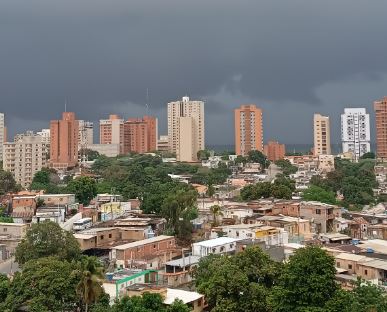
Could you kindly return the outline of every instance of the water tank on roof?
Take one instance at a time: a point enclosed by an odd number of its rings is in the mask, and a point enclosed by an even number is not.
[[[374,252],[373,248],[368,247],[366,250],[367,253],[374,253]]]

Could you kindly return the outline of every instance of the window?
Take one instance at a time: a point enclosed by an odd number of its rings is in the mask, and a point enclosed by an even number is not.
[[[351,270],[352,269],[352,265],[350,264],[348,264],[348,269]]]
[[[367,275],[368,273],[368,271],[366,270],[364,270],[364,274]]]
[[[7,228],[5,228],[4,227],[3,232],[7,232]]]
[[[320,209],[316,209],[316,214],[321,214],[321,210]]]
[[[104,235],[101,235],[100,238],[102,241],[104,239]]]
[[[155,245],[154,243],[153,248],[156,249],[156,244]]]
[[[337,262],[336,265],[339,269],[340,267],[340,262]]]
[[[109,238],[112,238],[112,234],[109,234]]]

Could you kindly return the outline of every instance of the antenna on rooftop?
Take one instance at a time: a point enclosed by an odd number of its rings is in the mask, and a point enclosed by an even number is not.
[[[146,92],[146,104],[145,102],[146,110],[146,115],[150,114],[149,113],[149,90],[147,87]]]
[[[67,112],[67,98],[65,98],[65,112]]]

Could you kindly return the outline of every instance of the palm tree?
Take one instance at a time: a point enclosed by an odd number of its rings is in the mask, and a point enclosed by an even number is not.
[[[220,206],[218,205],[214,205],[210,207],[210,212],[212,213],[213,217],[214,226],[215,225],[217,225],[217,220],[218,216],[223,216],[222,210]]]
[[[85,257],[80,260],[79,267],[75,274],[79,275],[80,279],[76,289],[76,292],[85,306],[85,312],[87,312],[89,305],[96,302],[100,297],[103,293],[102,283],[103,273],[103,269],[100,263],[96,257]]]

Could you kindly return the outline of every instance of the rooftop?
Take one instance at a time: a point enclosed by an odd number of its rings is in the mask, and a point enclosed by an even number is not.
[[[236,239],[227,237],[221,237],[213,239],[212,239],[199,242],[192,244],[195,245],[206,247],[214,247],[231,243],[233,243],[239,240],[240,239]]]
[[[131,248],[138,247],[143,245],[155,243],[161,241],[168,239],[173,239],[174,237],[175,236],[171,236],[161,235],[162,236],[157,236],[155,237],[142,240],[134,242],[116,246],[112,249],[123,250]]]
[[[169,266],[173,266],[182,268],[188,265],[196,264],[199,262],[200,258],[199,256],[188,256],[188,257],[176,259],[165,263],[165,264]]]
[[[367,260],[367,257],[365,256],[358,255],[350,253],[342,253],[338,255],[335,258],[339,260],[342,260],[357,261],[355,262]]]
[[[170,305],[171,304],[177,299],[183,300],[184,304],[186,304],[195,301],[203,297],[204,296],[196,292],[187,291],[178,289],[174,289],[168,288],[167,291],[166,297],[164,301],[164,304]]]

